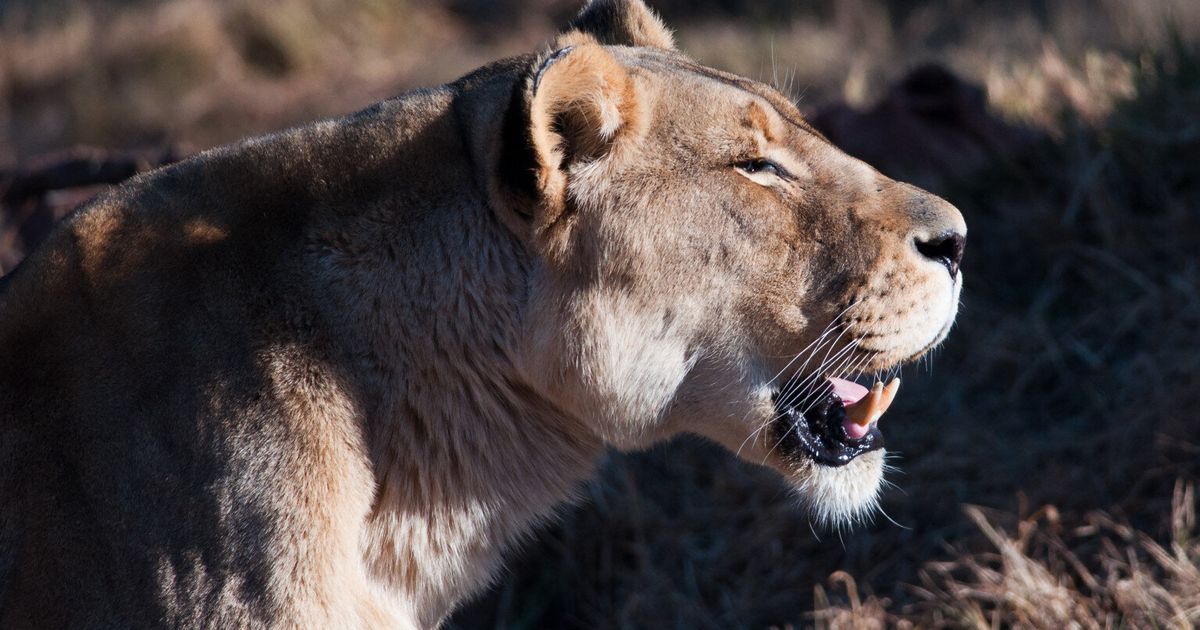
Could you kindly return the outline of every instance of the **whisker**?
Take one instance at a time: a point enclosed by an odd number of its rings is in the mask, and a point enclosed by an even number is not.
[[[768,388],[803,354],[811,348],[813,353],[820,350],[823,341],[834,329],[837,322],[836,318],[828,323],[824,331],[812,342],[793,357],[784,368],[779,371],[766,385]],[[739,446],[735,454],[740,455],[741,451],[749,441],[756,437],[758,433],[775,420],[771,419],[763,423],[748,435]],[[738,423],[745,422],[746,417],[753,411],[748,409]],[[843,315],[852,305],[843,310]],[[806,359],[805,366],[809,360]],[[817,344],[815,348],[812,347]]]
[[[827,354],[819,366],[800,381],[793,389],[794,390],[800,387],[811,387],[814,381],[824,378],[824,374],[831,374],[836,370],[828,369],[836,361],[840,360],[844,363],[846,357],[861,343],[862,339],[860,338],[851,341],[831,357]],[[800,393],[810,393],[805,390]],[[785,402],[791,403],[790,399]]]
[[[786,438],[794,428],[793,426],[786,431],[767,453],[762,462],[764,465],[766,460],[774,451]],[[831,373],[838,372],[846,366],[851,364],[852,355],[847,355],[847,357],[841,360],[837,369],[831,371]],[[800,412],[800,415],[805,415],[815,407],[819,400],[814,400],[809,402],[808,406]],[[852,341],[846,349],[851,349],[856,347],[863,340],[859,338]],[[852,363],[857,367],[870,357],[861,357]],[[779,414],[769,422],[772,422],[783,417],[784,414]]]
[[[878,512],[888,521],[897,527],[904,530],[908,531],[912,531],[914,529],[912,527],[906,526],[899,523],[894,519],[884,510],[882,506],[877,503],[875,507]]]
[[[768,381],[765,386],[769,387],[788,371],[802,355],[806,355],[804,362],[794,373],[804,373],[808,365],[828,342],[829,348],[821,364],[828,362],[829,353],[845,335],[849,328],[849,323],[842,319],[855,308],[863,304],[863,300],[859,299],[851,302],[839,311],[826,325],[820,334],[811,342],[792,357],[785,366]],[[776,395],[777,399],[787,402],[800,388],[809,386],[807,378],[800,381],[789,381]],[[735,454],[739,455],[748,443],[755,439],[768,427],[782,416],[781,414],[765,420],[747,436],[739,446]],[[741,423],[750,414],[749,410],[742,416]],[[830,336],[836,331],[838,333],[831,341]],[[821,370],[816,370],[814,374],[819,374]],[[773,447],[767,454],[773,452]]]
[[[849,309],[858,304],[858,301],[847,307],[836,317],[829,322],[818,337],[804,348],[797,352],[791,361],[780,370],[767,384],[768,386],[776,380],[803,354],[808,351],[816,344],[824,339],[838,326],[843,326],[848,324],[838,321]]]
[[[860,340],[855,340],[843,348],[828,361],[823,362],[821,366],[793,385],[786,393],[782,392],[779,398],[779,405],[786,407],[799,398],[813,392],[813,387],[823,376],[828,371],[824,368],[833,361],[844,360],[857,346]],[[782,417],[782,413],[772,420]]]
[[[839,368],[848,364],[853,360],[853,355],[852,350],[856,348],[861,342],[861,337],[853,340],[837,354],[841,355],[845,355],[837,361]],[[761,463],[765,465],[766,461],[795,428],[794,424],[786,430],[769,450],[764,457]],[[808,406],[800,412],[800,415],[804,415],[811,411],[819,401],[814,400],[809,402]],[[782,412],[763,425],[764,427],[783,417],[787,412]],[[813,372],[817,375],[824,373],[823,369],[822,371]],[[864,359],[860,358],[854,364],[858,364]],[[762,430],[762,426],[756,432]]]
[[[810,373],[809,378],[814,374],[819,374],[823,372],[823,369],[830,359],[829,355],[849,330],[849,326],[846,326],[829,347],[821,361],[821,365]],[[806,372],[806,369],[811,356],[797,372],[798,373]],[[788,394],[781,392],[781,398]],[[813,355],[817,354],[813,351]]]
[[[830,371],[831,374],[836,373],[847,373],[842,371],[842,369],[849,364],[852,359],[852,355],[848,355],[841,363],[838,368]],[[809,405],[802,413],[802,414],[806,413],[812,409],[818,401],[812,401]],[[860,357],[853,365],[860,365],[864,359]],[[854,340],[852,347],[856,347],[861,340],[862,339]]]

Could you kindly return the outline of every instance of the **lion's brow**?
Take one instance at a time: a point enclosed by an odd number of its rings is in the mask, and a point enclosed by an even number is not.
[[[823,134],[794,112],[785,110],[790,108],[780,108],[778,101],[781,97],[771,94],[760,89],[757,83],[748,79],[707,67],[689,60],[676,57],[665,57],[668,63],[679,69],[695,73],[758,97],[766,101],[776,112],[781,118],[828,143],[829,141]]]

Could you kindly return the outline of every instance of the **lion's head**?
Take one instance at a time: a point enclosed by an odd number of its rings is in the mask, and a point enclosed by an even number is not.
[[[837,149],[805,121],[793,103],[767,85],[699,65],[673,48],[670,35],[639,1],[593,1],[534,67],[513,101],[491,191],[506,222],[525,239],[540,260],[531,280],[526,351],[519,366],[541,393],[618,447],[635,448],[684,431],[707,436],[755,463],[766,463],[785,474],[821,516],[840,521],[872,507],[883,470],[883,439],[875,422],[895,389],[867,393],[848,379],[886,373],[928,351],[945,337],[955,317],[962,279],[959,268],[967,228],[957,209],[931,194],[895,181]]]

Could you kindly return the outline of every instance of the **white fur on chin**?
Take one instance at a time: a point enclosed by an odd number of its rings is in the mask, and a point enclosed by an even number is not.
[[[883,480],[885,451],[881,449],[863,454],[844,466],[837,467],[809,464],[792,478],[794,488],[805,506],[820,524],[839,529],[863,523],[876,509]]]

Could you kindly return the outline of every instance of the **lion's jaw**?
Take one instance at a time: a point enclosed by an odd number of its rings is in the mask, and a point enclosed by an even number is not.
[[[620,74],[621,93],[610,103],[593,104],[599,112],[625,116],[599,152],[575,163],[559,155],[561,215],[541,232],[544,261],[532,278],[522,370],[541,392],[618,448],[640,448],[683,431],[712,438],[753,463],[767,464],[783,473],[822,519],[840,523],[870,511],[881,484],[884,456],[882,448],[862,448],[834,466],[820,463],[792,443],[798,423],[779,421],[784,412],[803,415],[799,405],[830,377],[882,372],[922,355],[945,337],[955,317],[962,277],[957,268],[966,227],[951,205],[921,190],[891,180],[835,148],[804,123],[794,106],[768,87],[700,66],[675,53],[648,49],[598,48],[560,52],[561,58]],[[752,164],[755,159],[768,160],[770,169]],[[554,81],[552,64],[542,82]]]

